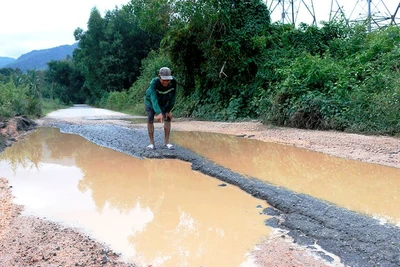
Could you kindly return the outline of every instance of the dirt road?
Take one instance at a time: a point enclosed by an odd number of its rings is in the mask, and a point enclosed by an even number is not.
[[[344,217],[338,217],[344,214],[342,210],[330,207],[331,211],[324,214],[316,214],[305,208],[309,206],[324,209],[323,204],[307,197],[294,195],[290,192],[282,191],[263,185],[249,184],[232,172],[225,177],[217,177],[228,182],[236,183],[244,190],[254,195],[266,198],[277,209],[265,211],[275,215],[276,220],[269,222],[283,230],[259,246],[259,250],[252,252],[259,266],[343,266],[344,264],[354,266],[363,266],[367,263],[378,265],[395,266],[400,262],[398,245],[391,245],[391,241],[399,243],[399,230],[395,228],[380,227],[376,222],[350,214],[350,226],[342,221]],[[109,250],[106,246],[95,241],[73,229],[68,229],[42,219],[22,216],[18,213],[23,208],[12,204],[12,195],[5,179],[0,179],[0,186],[0,241],[0,266],[73,266],[134,266],[134,264],[121,262],[116,254]],[[205,131],[239,135],[253,135],[256,139],[292,145],[341,157],[400,168],[400,140],[396,138],[367,136],[333,132],[310,131],[284,128],[268,127],[257,122],[223,123],[176,120],[172,125],[173,130],[190,131]],[[142,141],[147,138],[144,124],[131,124],[125,120],[117,120],[117,118],[127,118],[124,114],[101,110],[92,110],[85,107],[76,107],[75,110],[67,110],[68,116],[63,116],[61,111],[36,122],[41,126],[52,125],[73,133],[87,134],[96,140],[103,137],[110,124],[116,127],[115,134],[136,134]],[[353,226],[364,225],[358,229],[362,233],[353,233],[340,239],[332,239],[332,235],[337,235]],[[182,152],[200,170],[209,163]],[[387,237],[384,241],[371,234],[368,240],[360,243],[358,239],[369,234],[368,229]],[[380,246],[392,246],[389,255],[373,254],[372,249],[379,250]],[[326,247],[335,248],[333,253],[323,249],[317,244],[306,243],[316,239]],[[315,235],[303,236],[306,227],[320,235],[319,240]],[[145,153],[142,149],[129,147],[130,151],[136,151],[139,155]],[[356,249],[363,248],[370,257],[364,261],[365,253]],[[113,144],[109,141],[110,146],[125,146],[128,144]],[[218,167],[213,167],[211,175],[219,171]],[[87,113],[79,115],[78,108]],[[336,228],[336,224],[348,227],[346,228]],[[146,156],[163,157],[159,154]],[[340,256],[341,251],[348,253]],[[294,203],[297,209],[290,207]],[[157,132],[162,125],[157,125]],[[388,252],[382,249],[382,253]]]

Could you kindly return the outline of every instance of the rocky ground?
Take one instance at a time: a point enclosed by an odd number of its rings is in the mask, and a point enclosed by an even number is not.
[[[136,266],[132,263],[126,263],[119,261],[118,255],[109,250],[107,246],[79,233],[76,229],[65,228],[54,223],[36,218],[21,216],[20,211],[24,208],[13,204],[11,192],[6,179],[0,178],[0,266]],[[314,131],[283,128],[265,126],[258,122],[222,123],[182,120],[176,120],[172,125],[174,131],[205,131],[239,135],[253,135],[256,139],[296,146],[340,157],[400,168],[400,138],[382,137],[333,132]],[[286,231],[278,232],[263,244],[259,244],[259,249],[253,252],[256,262],[261,266],[343,266],[335,255],[330,255],[330,262],[319,256],[315,249],[293,242],[293,238],[287,234]],[[6,137],[0,143],[0,152],[2,146],[8,146],[24,136],[26,130],[32,130],[33,124],[23,123],[24,127],[18,129],[18,120],[14,120],[0,126],[2,135]],[[68,123],[81,124],[92,124],[107,123],[132,128],[145,128],[144,124],[132,125],[122,120],[89,120],[83,121],[77,118],[70,118]],[[47,125],[52,120],[37,120],[38,125]]]

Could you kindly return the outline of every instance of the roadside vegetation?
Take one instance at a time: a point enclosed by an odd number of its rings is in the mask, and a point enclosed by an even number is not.
[[[2,68],[4,69],[0,69],[0,122],[15,116],[26,116],[30,118],[37,118],[45,115],[53,110],[54,110],[69,106],[56,98],[50,97],[49,92],[51,88],[44,78],[46,74],[44,71],[38,71],[34,70],[23,73],[18,69]]]
[[[37,99],[48,99],[60,104],[83,103],[144,116],[143,97],[151,79],[156,76],[159,67],[170,66],[179,83],[179,94],[174,112],[175,116],[218,121],[231,121],[256,119],[272,125],[312,129],[333,130],[371,134],[399,135],[400,128],[400,27],[390,26],[368,32],[366,24],[350,24],[343,20],[324,22],[319,26],[302,24],[298,26],[271,23],[270,12],[261,0],[249,1],[204,0],[196,1],[136,0],[108,12],[103,18],[97,9],[93,8],[89,18],[87,31],[77,28],[73,34],[79,45],[72,58],[61,61],[51,61],[47,71],[31,71],[25,74],[10,70],[0,70],[0,116],[5,117],[17,114],[43,115],[43,102]],[[40,81],[34,89],[30,79],[35,72]],[[22,77],[22,84],[16,81],[16,77]]]

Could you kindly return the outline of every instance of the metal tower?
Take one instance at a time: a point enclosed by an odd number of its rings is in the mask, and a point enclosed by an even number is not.
[[[296,25],[301,22],[305,22],[311,18],[311,22],[306,24],[316,25],[317,24],[313,2],[313,0],[265,0],[267,6],[271,13],[271,17],[273,21],[279,21],[283,24],[291,24]],[[300,18],[299,16],[300,12],[304,10],[306,14],[302,14]]]
[[[332,0],[332,4],[331,13],[336,11],[333,8],[334,4],[333,1],[335,1],[336,6],[337,10],[345,19],[347,23],[358,22],[364,22],[368,24],[369,32],[373,29],[380,28],[384,27],[388,25],[400,25],[400,2],[396,3],[395,4],[395,0],[386,0],[386,4],[384,0],[358,0],[354,3],[350,13],[348,12],[349,10],[344,11],[342,6],[339,4],[339,0]]]
[[[328,0],[319,0],[314,2],[313,0],[265,0],[267,6],[271,12],[272,21],[287,24],[297,25],[302,22],[311,25],[316,25],[322,21],[330,21],[338,19],[344,19],[346,23],[363,22],[367,23],[369,31],[389,25],[400,25],[400,3],[395,0],[330,0],[330,5]]]

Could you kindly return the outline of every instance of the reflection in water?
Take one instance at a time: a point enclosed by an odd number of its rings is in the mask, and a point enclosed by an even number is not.
[[[25,205],[26,213],[41,216],[82,228],[96,238],[109,244],[114,251],[121,252],[128,260],[144,265],[165,266],[239,266],[242,262],[249,261],[244,254],[269,234],[270,229],[263,224],[268,217],[259,213],[258,205],[267,206],[266,202],[254,198],[233,186],[220,187],[221,182],[192,170],[189,163],[176,160],[142,160],[105,148],[93,144],[77,135],[61,134],[58,129],[42,128],[29,135],[27,140],[19,141],[0,155],[0,175],[8,179],[18,204]]]
[[[365,163],[338,158],[327,155],[293,147],[272,143],[268,143],[252,139],[238,138],[234,136],[210,133],[190,132],[174,132],[171,138],[174,142],[191,150],[211,160],[236,172],[249,176],[255,177],[273,184],[287,188],[297,192],[304,193],[330,202],[349,209],[383,219],[396,224],[400,224],[400,169]]]

